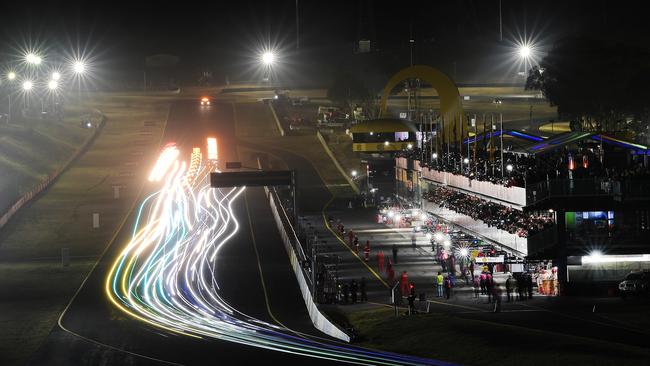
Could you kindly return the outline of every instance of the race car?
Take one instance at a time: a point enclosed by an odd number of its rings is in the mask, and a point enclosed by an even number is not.
[[[200,101],[201,106],[209,106],[210,104],[210,99],[207,97],[202,97]]]

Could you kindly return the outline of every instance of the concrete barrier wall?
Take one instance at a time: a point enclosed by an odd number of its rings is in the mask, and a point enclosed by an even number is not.
[[[481,221],[472,218],[454,211],[441,207],[437,204],[423,200],[422,209],[451,223],[467,230],[478,236],[503,246],[507,247],[521,255],[526,256],[528,253],[528,239],[494,227],[490,227]]]
[[[99,115],[99,122],[92,134],[88,136],[84,142],[71,157],[68,158],[64,164],[46,177],[43,181],[19,198],[0,218],[0,229],[2,229],[15,214],[26,204],[52,185],[62,173],[66,171],[73,162],[85,153],[105,124],[106,118],[100,111],[95,110],[95,113]]]
[[[286,250],[289,256],[291,266],[299,285],[302,296],[309,313],[310,318],[313,324],[317,329],[330,336],[346,342],[350,342],[350,337],[343,331],[328,319],[325,315],[321,313],[316,304],[313,300],[311,290],[308,284],[292,243],[298,243],[298,239],[292,227],[284,224],[289,222],[283,207],[279,203],[277,197],[274,192],[265,187],[264,188],[270,203],[271,209]],[[283,222],[281,215],[286,219]]]

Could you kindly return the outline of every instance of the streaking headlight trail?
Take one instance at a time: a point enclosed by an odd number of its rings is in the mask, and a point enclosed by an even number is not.
[[[210,188],[209,173],[216,170],[216,161],[201,159],[200,149],[194,148],[188,164],[178,159],[179,151],[175,144],[169,144],[163,150],[149,177],[160,188],[145,198],[139,207],[130,240],[113,263],[106,279],[105,290],[110,301],[122,311],[139,320],[171,332],[197,338],[212,338],[277,351],[356,364],[399,365],[442,365],[447,363],[397,354],[373,351],[298,333],[254,318],[235,309],[222,296],[216,269],[220,250],[233,239],[240,225],[232,206],[244,191],[245,187],[222,189]]]

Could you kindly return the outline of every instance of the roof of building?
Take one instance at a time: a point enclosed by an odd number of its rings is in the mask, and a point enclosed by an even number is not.
[[[383,119],[367,120],[354,125],[351,127],[350,132],[355,133],[367,133],[374,132],[378,133],[393,132],[418,132],[413,122],[391,118],[381,118]]]
[[[601,134],[589,132],[573,131],[575,132],[568,132],[556,135],[539,142],[533,142],[514,150],[519,150],[531,154],[541,154],[552,151],[570,144],[585,140],[590,140],[631,150],[637,153],[644,154],[648,154],[648,147],[643,145]]]

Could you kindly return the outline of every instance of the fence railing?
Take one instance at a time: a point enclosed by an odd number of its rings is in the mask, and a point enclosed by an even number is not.
[[[303,299],[308,310],[310,318],[314,326],[324,333],[330,336],[346,342],[350,342],[350,336],[329,320],[325,315],[321,313],[313,299],[312,288],[312,284],[302,265],[307,258],[303,250],[298,238],[282,205],[280,199],[275,190],[263,187],[267,195],[274,218],[286,250],[289,256],[291,266],[297,279]]]
[[[79,147],[75,153],[67,159],[65,163],[54,171],[49,174],[46,178],[37,185],[17,199],[13,205],[0,217],[0,229],[2,229],[9,221],[22,207],[48,188],[58,179],[60,175],[68,169],[71,164],[83,154],[85,153],[105,124],[106,118],[101,112],[97,111],[100,120],[97,127],[91,135],[87,137],[83,144]]]

